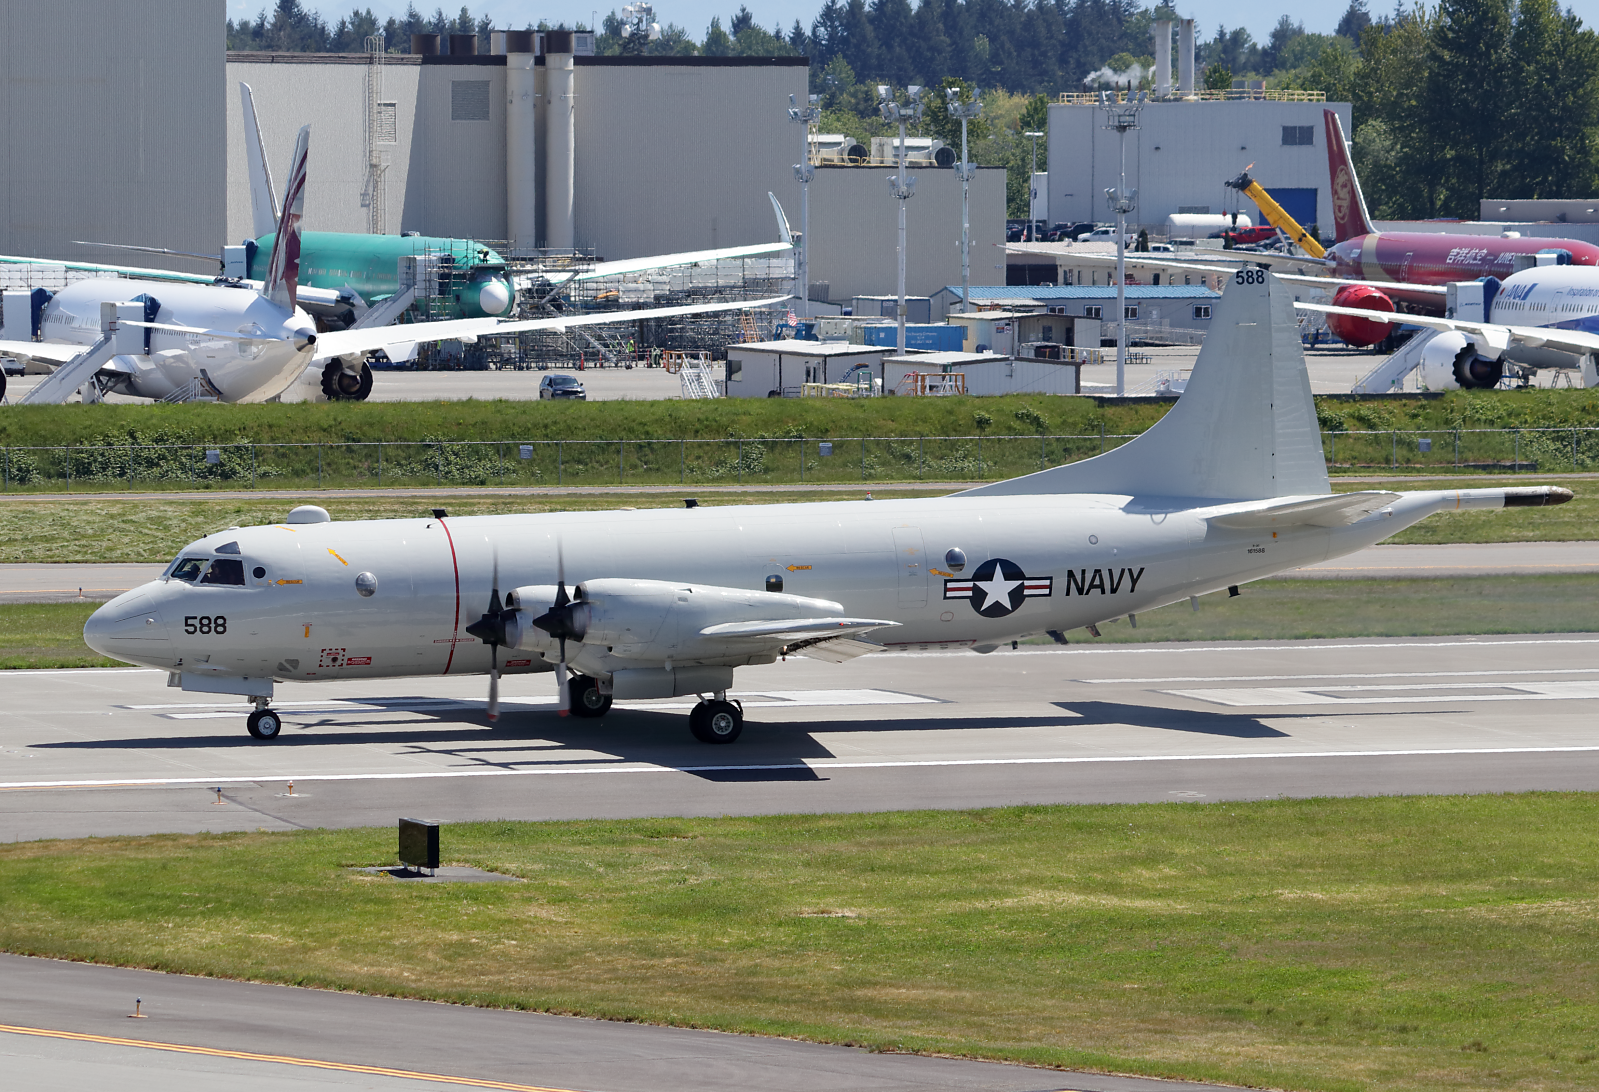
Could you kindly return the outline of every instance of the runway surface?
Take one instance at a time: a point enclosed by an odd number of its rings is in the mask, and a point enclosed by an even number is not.
[[[739,672],[748,725],[732,746],[698,745],[687,732],[688,700],[624,703],[599,722],[556,716],[552,675],[508,677],[504,685],[506,712],[496,727],[485,721],[483,677],[282,685],[277,695],[286,730],[275,743],[256,743],[244,733],[245,704],[166,688],[164,673],[131,669],[9,672],[0,723],[0,839],[162,832],[390,825],[403,814],[445,821],[855,811],[1041,803],[1247,799],[1290,796],[1599,789],[1598,635],[1258,643],[1036,646],[993,653],[876,654],[842,666],[795,660]]]
[[[1526,574],[1599,573],[1599,542],[1556,542],[1548,543],[1512,543],[1375,546],[1345,558],[1288,571],[1282,578],[1379,579],[1474,576],[1499,573]],[[160,575],[165,565],[113,564],[0,564],[0,603],[105,600]]]
[[[947,1090],[951,1092],[1035,1092],[1067,1088],[1095,1092],[1182,1092],[1216,1086],[1060,1072],[1000,1064],[882,1053],[784,1040],[214,980],[0,955],[0,1054],[8,1087],[19,1089],[117,1088],[120,1092],[167,1092],[175,1088],[225,1088],[235,1092],[307,1092],[334,1087],[403,1092],[481,1087],[546,1092],[586,1089],[607,1092],[809,1092]],[[136,997],[145,1019],[130,1019]]]

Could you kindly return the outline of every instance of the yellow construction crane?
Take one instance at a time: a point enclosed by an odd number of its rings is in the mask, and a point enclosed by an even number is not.
[[[1313,257],[1319,259],[1324,257],[1325,250],[1315,238],[1286,212],[1248,172],[1247,168],[1238,177],[1227,182],[1226,186],[1238,190],[1256,203],[1265,219],[1289,236],[1291,241]]]

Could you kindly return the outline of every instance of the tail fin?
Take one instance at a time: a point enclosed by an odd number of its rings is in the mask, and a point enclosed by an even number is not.
[[[1355,237],[1370,234],[1374,231],[1338,116],[1332,109],[1324,110],[1336,243]]]
[[[297,307],[297,286],[301,248],[301,223],[303,210],[309,135],[309,125],[301,128],[298,134],[276,236],[261,295],[291,311]]]
[[[964,495],[1024,495],[1085,493],[1240,501],[1329,493],[1318,422],[1294,314],[1292,289],[1258,268],[1235,272],[1214,310],[1210,328],[1184,393],[1164,418],[1135,440],[1094,458],[967,491]]]
[[[259,239],[275,230],[279,219],[279,210],[269,164],[254,107],[252,88],[242,81],[239,85],[243,115],[245,143],[252,207],[252,225],[255,238]]]

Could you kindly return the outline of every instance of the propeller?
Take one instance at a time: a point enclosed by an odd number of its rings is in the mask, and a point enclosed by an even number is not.
[[[489,693],[487,707],[487,718],[491,723],[499,720],[499,683],[498,648],[506,642],[506,615],[515,613],[504,610],[498,586],[498,561],[496,548],[494,552],[493,573],[489,609],[476,621],[464,627],[467,632],[491,647],[491,667]]]
[[[561,543],[557,539],[557,590],[555,599],[549,611],[532,621],[533,625],[547,632],[559,641],[558,685],[560,716],[566,716],[570,710],[570,693],[566,649],[566,642],[569,637],[581,639],[586,629],[574,615],[574,605],[568,594],[564,579],[564,558]]]

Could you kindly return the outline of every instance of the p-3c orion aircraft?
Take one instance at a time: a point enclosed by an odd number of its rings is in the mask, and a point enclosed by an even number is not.
[[[795,655],[840,662],[881,648],[996,650],[1004,641],[1086,627],[1357,551],[1437,511],[1563,503],[1572,493],[1549,486],[1424,492],[1331,492],[1289,290],[1263,270],[1247,269],[1232,275],[1185,393],[1161,421],[1131,442],[1098,457],[935,499],[470,517],[334,522],[321,509],[298,508],[284,524],[225,530],[188,545],[160,578],[106,603],[85,624],[85,641],[104,655],[169,671],[169,684],[193,691],[247,696],[257,705],[246,724],[255,738],[275,738],[282,722],[270,705],[276,682],[489,673],[487,716],[498,718],[498,675],[556,671],[563,713],[602,717],[614,701],[700,695],[688,725],[703,742],[730,743],[743,729],[742,709],[727,697],[737,668]]]

